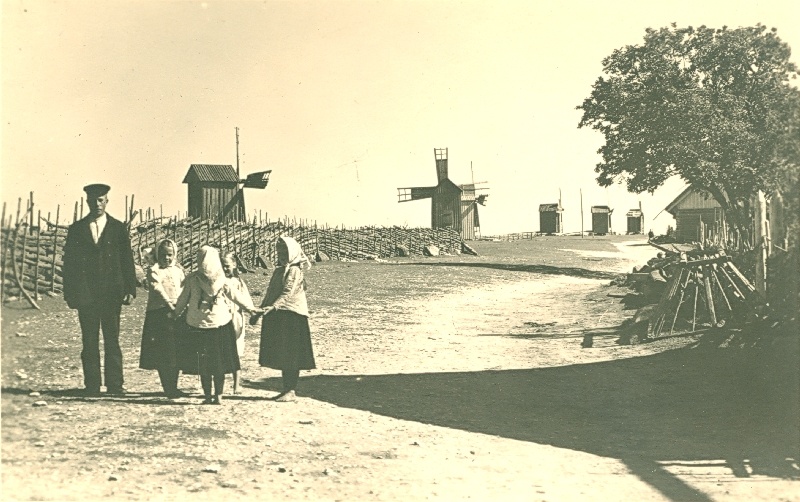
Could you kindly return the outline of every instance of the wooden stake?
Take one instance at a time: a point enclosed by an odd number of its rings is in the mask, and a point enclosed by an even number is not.
[[[58,228],[60,213],[60,205],[57,205],[57,209],[55,221],[55,230],[53,233],[53,262],[51,270],[51,292],[55,292],[56,261],[58,245]]]

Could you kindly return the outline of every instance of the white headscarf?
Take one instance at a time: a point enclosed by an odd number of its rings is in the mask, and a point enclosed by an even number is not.
[[[280,266],[286,266],[287,268],[294,265],[300,265],[302,267],[306,266],[310,268],[311,264],[310,261],[303,251],[301,246],[294,238],[286,236],[281,236],[279,239],[285,243],[288,251],[288,263],[279,263]]]
[[[203,291],[210,296],[215,296],[226,283],[226,277],[222,265],[219,252],[216,248],[207,245],[203,245],[197,253],[198,273],[201,279],[199,283]]]

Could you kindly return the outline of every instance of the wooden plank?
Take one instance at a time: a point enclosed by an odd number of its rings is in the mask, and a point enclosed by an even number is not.
[[[710,276],[703,268],[703,281],[705,292],[707,306],[712,323],[712,327],[717,325],[717,318],[715,308],[714,301],[712,293]]]

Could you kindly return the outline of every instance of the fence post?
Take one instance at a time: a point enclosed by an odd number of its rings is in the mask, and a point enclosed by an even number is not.
[[[38,226],[36,242],[36,256],[34,270],[34,288],[33,297],[38,299],[39,289],[39,273],[41,245],[41,213],[40,209],[37,213],[37,220]]]
[[[53,238],[53,259],[51,271],[51,292],[54,293],[55,289],[56,264],[58,244],[58,230],[60,211],[60,205],[57,205],[55,224]]]

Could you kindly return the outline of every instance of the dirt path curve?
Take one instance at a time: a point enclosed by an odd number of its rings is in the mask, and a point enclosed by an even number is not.
[[[420,277],[419,296],[405,298],[361,292],[355,302],[318,302],[312,322],[319,369],[303,375],[296,403],[270,402],[280,384],[277,372],[257,367],[256,331],[252,330],[244,365],[248,381],[245,394],[228,398],[223,407],[200,406],[196,396],[170,403],[158,395],[155,375],[135,369],[131,356],[125,364],[129,387],[137,392],[126,398],[85,399],[57,391],[33,397],[20,385],[10,385],[14,367],[3,371],[3,500],[11,500],[413,500],[601,500],[605,501],[718,500],[796,500],[797,481],[769,476],[736,476],[725,461],[744,454],[716,447],[717,443],[734,442],[714,424],[731,422],[726,414],[711,422],[727,405],[718,390],[686,383],[663,368],[700,366],[689,358],[683,364],[664,357],[664,350],[693,342],[688,338],[633,347],[615,344],[618,334],[597,328],[617,326],[624,316],[596,291],[609,279],[534,273],[496,263],[462,265],[446,263],[452,281],[464,283],[458,290],[425,285],[431,265],[398,264],[319,267],[317,287],[327,292],[326,277],[357,273],[364,282],[376,273],[382,277]],[[618,242],[619,252],[574,250],[588,260],[612,258],[610,272],[622,272],[652,256],[652,249]],[[43,388],[70,388],[78,380],[78,367],[65,365],[64,371],[37,383]],[[48,339],[58,357],[75,351],[67,330],[62,339]],[[45,317],[24,326],[28,332],[44,331],[54,319]],[[8,361],[15,365],[54,354],[20,355]],[[596,343],[590,350],[580,347],[586,332],[594,330]],[[142,321],[130,313],[128,330],[135,330]],[[182,387],[197,390],[196,381],[183,377]],[[686,415],[670,413],[688,399]],[[69,314],[57,320],[74,331]],[[37,379],[31,370],[28,389],[36,389]],[[33,407],[36,400],[46,400],[47,406]]]

